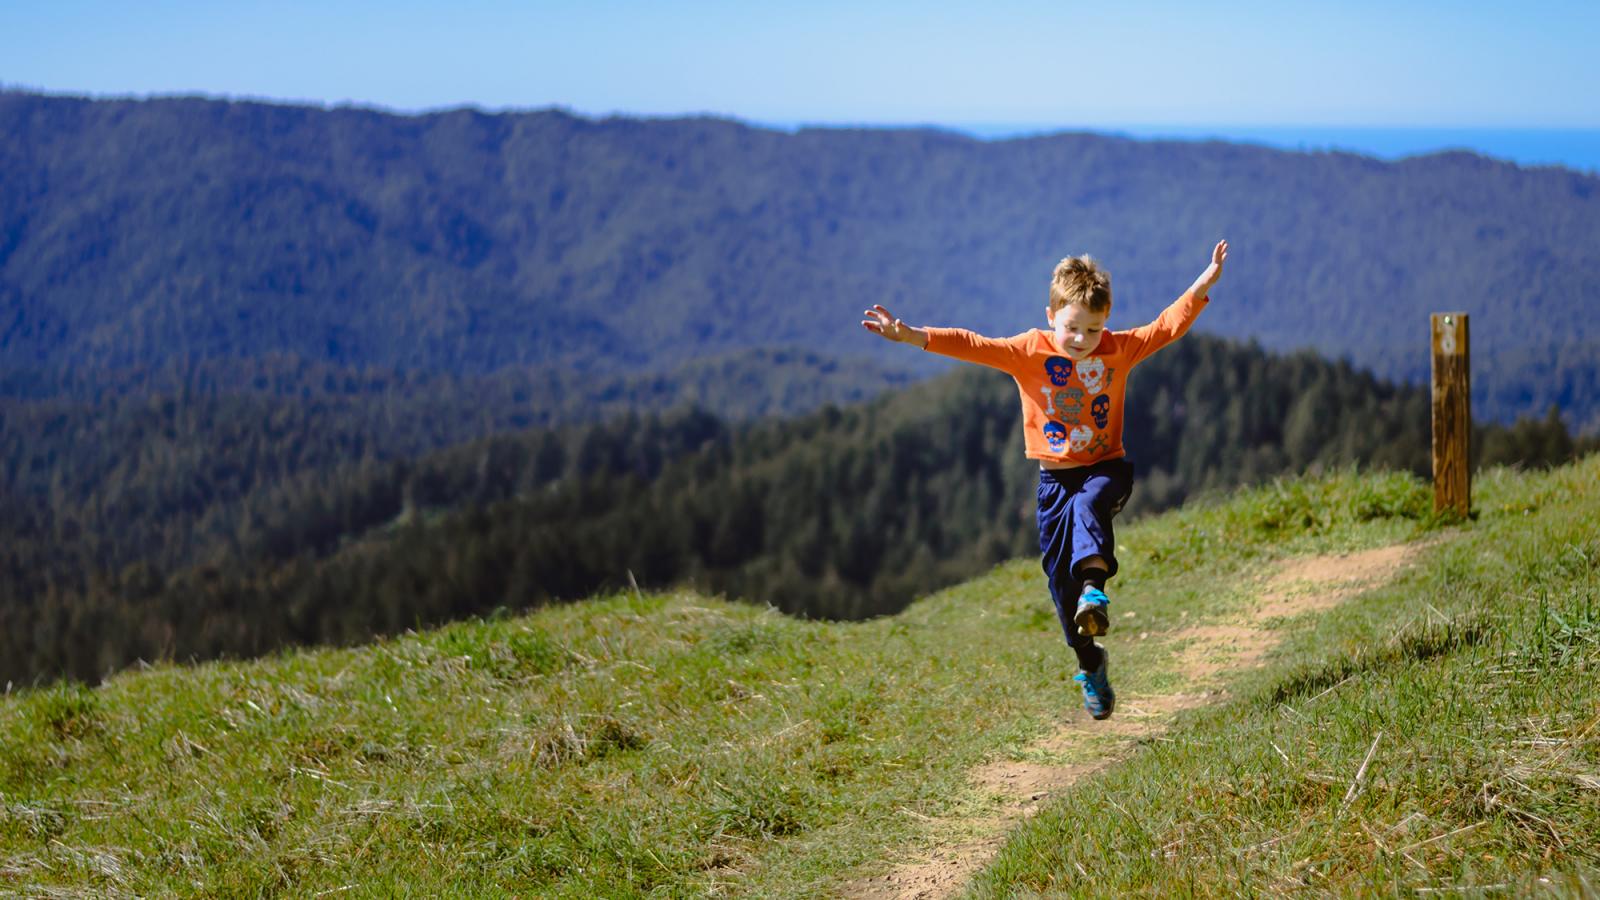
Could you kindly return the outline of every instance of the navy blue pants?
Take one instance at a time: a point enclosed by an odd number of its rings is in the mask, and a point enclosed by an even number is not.
[[[1068,645],[1076,647],[1090,643],[1092,638],[1078,634],[1073,622],[1077,601],[1083,587],[1078,569],[1083,560],[1099,555],[1106,561],[1108,578],[1118,572],[1112,521],[1131,495],[1134,466],[1123,457],[1076,468],[1040,471],[1037,515],[1041,561]]]

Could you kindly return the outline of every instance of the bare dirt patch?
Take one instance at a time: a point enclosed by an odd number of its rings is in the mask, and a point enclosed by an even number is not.
[[[1403,544],[1354,553],[1325,555],[1288,561],[1269,577],[1239,621],[1192,626],[1172,636],[1180,643],[1179,668],[1188,681],[1184,692],[1145,694],[1119,692],[1116,716],[1098,723],[1078,708],[1054,731],[1018,755],[1065,760],[1062,764],[1002,759],[977,768],[970,777],[976,789],[991,800],[985,815],[929,821],[930,846],[886,873],[850,882],[841,895],[858,900],[938,900],[955,896],[998,851],[1013,825],[1035,814],[1046,800],[1084,778],[1104,770],[1130,751],[1137,742],[1163,733],[1177,712],[1211,702],[1218,694],[1212,687],[1226,676],[1260,664],[1280,636],[1259,626],[1269,619],[1325,610],[1386,579],[1392,579],[1421,547]],[[1108,750],[1103,741],[1109,736],[1116,744]]]
[[[1323,555],[1295,560],[1285,563],[1270,580],[1258,599],[1254,617],[1259,620],[1328,609],[1357,592],[1391,578],[1420,549],[1419,545],[1400,544],[1356,553]]]

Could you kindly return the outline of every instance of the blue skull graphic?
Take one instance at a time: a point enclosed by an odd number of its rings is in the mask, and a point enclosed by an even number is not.
[[[1046,371],[1052,384],[1056,386],[1065,386],[1072,374],[1073,370],[1072,362],[1068,359],[1063,357],[1049,357],[1045,362]]]
[[[1110,410],[1110,399],[1108,394],[1103,394],[1093,399],[1091,407],[1091,414],[1097,427],[1102,429],[1106,427]]]
[[[1066,429],[1062,424],[1052,421],[1046,424],[1043,429],[1043,434],[1047,441],[1051,452],[1059,453],[1063,451],[1067,444],[1067,434]]]

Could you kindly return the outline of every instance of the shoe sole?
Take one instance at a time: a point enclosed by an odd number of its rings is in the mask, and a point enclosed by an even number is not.
[[[1074,623],[1082,634],[1092,637],[1102,636],[1107,633],[1109,625],[1109,619],[1103,606],[1097,605],[1080,607],[1076,613]]]

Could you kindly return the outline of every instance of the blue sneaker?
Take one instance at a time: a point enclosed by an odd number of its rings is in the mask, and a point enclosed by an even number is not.
[[[1081,671],[1074,677],[1082,689],[1085,708],[1095,720],[1102,720],[1111,716],[1115,705],[1115,695],[1108,678],[1108,655],[1104,647],[1100,647],[1102,658],[1100,665],[1093,673]]]
[[[1109,598],[1101,589],[1089,586],[1082,593],[1075,611],[1074,622],[1082,634],[1092,637],[1100,636],[1106,634],[1109,628]]]

